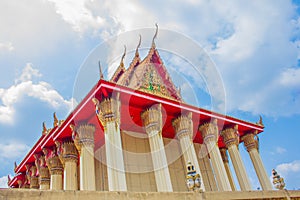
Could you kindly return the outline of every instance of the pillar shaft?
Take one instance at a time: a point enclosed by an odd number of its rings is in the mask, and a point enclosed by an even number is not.
[[[272,186],[266,171],[260,156],[258,150],[258,140],[255,138],[256,134],[252,133],[248,133],[250,134],[247,134],[242,138],[244,142],[245,147],[246,147],[251,159],[260,183],[263,190],[272,190]]]
[[[217,121],[215,120],[214,119],[213,123],[205,123],[198,128],[201,132],[204,139],[204,142],[210,155],[211,161],[212,166],[215,174],[219,191],[231,191],[231,187],[226,172],[217,143],[219,134],[218,133]]]
[[[78,153],[74,144],[72,141],[66,141],[62,142],[56,141],[57,149],[59,153],[59,157],[64,166],[64,181],[63,186],[64,190],[78,190],[78,182],[77,167],[78,157]]]
[[[105,144],[106,156],[108,179],[108,183],[109,191],[127,191],[127,187],[125,171],[123,154],[121,137],[120,130],[120,106],[119,95],[118,97],[105,99],[100,103],[94,98],[94,103],[96,104],[96,108],[99,107],[101,111],[98,115],[98,117],[104,128],[105,136]]]
[[[148,135],[151,153],[153,164],[156,183],[158,192],[173,192],[172,185],[169,170],[166,156],[165,152],[164,145],[161,133],[162,125],[162,116],[160,108],[160,104],[158,109],[154,109],[150,108],[143,112],[141,116],[143,121],[143,124]]]
[[[240,186],[241,190],[246,191],[247,191],[251,190],[251,186],[250,181],[247,175],[245,167],[242,160],[238,149],[239,141],[239,137],[237,127],[236,125],[235,128],[228,128],[222,131],[221,133],[230,156],[236,175]]]
[[[224,165],[226,171],[231,187],[232,191],[236,191],[236,187],[234,181],[230,168],[229,163],[227,152],[227,149],[226,148],[222,148],[221,150],[220,148],[220,151]]]
[[[201,172],[203,176],[203,180],[205,187],[206,191],[218,191],[216,180],[214,175],[213,171],[209,157],[209,155],[205,144],[201,144],[197,147],[199,147],[198,152],[199,152],[198,157],[199,155],[199,164]]]
[[[202,176],[199,165],[197,157],[192,139],[193,133],[193,123],[191,117],[191,115],[187,116],[181,116],[177,118],[173,121],[173,126],[175,130],[180,143],[181,151],[182,151],[185,163],[185,168],[188,162],[190,162],[195,167],[196,173],[200,175],[201,180],[201,184],[200,188],[204,191],[205,191],[205,189]]]
[[[39,180],[38,178],[39,185],[39,189],[44,190],[49,190],[50,188],[50,173],[48,167],[46,165],[45,156],[35,154],[35,164],[37,168],[39,175]]]
[[[43,149],[43,150],[48,168],[50,172],[50,189],[53,190],[61,190],[63,189],[62,178],[63,170],[63,166],[57,154],[56,149],[57,148],[53,148],[53,150],[45,149]]]
[[[95,127],[92,125],[84,124],[77,126],[75,132],[74,143],[80,155],[80,190],[88,190],[93,191],[96,189],[95,184],[95,175],[94,154],[94,137]],[[70,172],[71,170],[74,174],[75,173],[74,164],[69,164]],[[76,180],[74,177],[74,182],[76,182]]]

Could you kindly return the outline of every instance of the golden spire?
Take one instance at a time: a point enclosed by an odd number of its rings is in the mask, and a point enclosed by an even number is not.
[[[121,59],[120,65],[123,69],[124,65],[124,60],[126,53],[126,45],[124,45],[124,52]]]
[[[14,171],[16,172],[17,167],[17,163],[15,161],[14,163]]]
[[[155,44],[154,40],[156,39],[158,32],[158,25],[156,22],[155,27],[156,25],[156,31],[153,37],[152,42],[152,47],[155,48]]]
[[[258,120],[257,124],[264,127],[263,121],[262,120],[262,116],[260,114],[259,121]]]
[[[47,131],[46,125],[44,121],[42,125],[43,127],[42,135],[46,135]]]
[[[53,117],[54,118],[53,127],[56,127],[58,124],[58,120],[56,116],[56,112],[54,112]]]
[[[98,63],[99,65],[99,70],[100,76],[100,80],[104,79],[104,76],[102,72],[102,67],[101,66],[100,59]]]
[[[141,36],[139,33],[139,42],[136,48],[135,56],[138,57],[139,55],[138,50],[141,44]]]

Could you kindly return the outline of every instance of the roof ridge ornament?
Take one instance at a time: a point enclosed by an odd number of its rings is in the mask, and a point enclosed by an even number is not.
[[[152,48],[155,48],[155,40],[157,36],[158,32],[158,24],[156,23],[155,22],[156,30],[152,40]]]
[[[43,128],[42,135],[46,135],[47,134],[47,130],[45,122],[43,122],[42,125]]]
[[[54,120],[53,124],[53,128],[54,127],[58,126],[58,122],[59,122],[56,115],[56,112],[54,112],[53,115]]]
[[[121,59],[120,66],[123,67],[124,67],[124,60],[126,53],[126,45],[124,45],[124,52]]]
[[[100,59],[98,63],[99,68],[100,80],[103,80],[104,79],[104,75],[103,75]]]
[[[137,58],[139,55],[138,49],[139,49],[141,45],[141,34],[139,34],[139,42],[136,48],[135,55]]]

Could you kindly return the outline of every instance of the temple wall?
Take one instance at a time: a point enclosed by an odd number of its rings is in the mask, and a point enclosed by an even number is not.
[[[102,147],[95,151],[95,174],[96,190],[99,191],[108,191],[108,179],[106,161],[106,155],[104,146],[102,146]]]
[[[156,186],[151,155],[150,150],[149,142],[146,134],[135,133],[131,132],[121,132],[122,142],[122,146],[123,150],[124,162],[126,172],[126,176],[127,190],[130,191],[135,191],[139,192],[141,191],[146,192],[150,191],[154,192],[157,191]]]
[[[206,191],[216,191],[218,190],[217,187],[213,171],[211,165],[211,164],[208,158],[201,158],[200,153],[201,148],[201,144],[195,143],[194,142],[194,146],[197,156],[199,165],[201,172],[203,182]]]
[[[30,189],[4,189],[0,191],[0,199],[19,200],[61,200],[72,199],[83,200],[104,199],[111,200],[115,199],[124,200],[136,199],[149,200],[153,200],[172,199],[176,200],[182,199],[199,200],[203,199],[225,200],[229,199],[236,200],[248,199],[257,200],[274,200],[289,199],[293,200],[300,199],[300,191],[289,191],[285,190],[277,191],[252,191],[224,192],[207,192],[203,193],[185,192],[165,192],[161,193],[157,192],[113,192],[91,191],[46,191]]]
[[[173,190],[175,192],[183,192],[187,191],[186,180],[186,174],[184,161],[180,148],[178,140],[174,139],[163,138],[167,160],[169,165],[169,169]]]

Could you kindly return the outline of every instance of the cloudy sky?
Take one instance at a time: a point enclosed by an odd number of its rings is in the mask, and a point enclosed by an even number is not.
[[[276,168],[281,175],[285,177],[287,189],[300,189],[300,158],[299,154],[300,104],[300,1],[279,0],[251,1],[230,0],[222,3],[216,0],[161,1],[71,0],[1,0],[0,5],[0,118],[0,187],[6,187],[7,174],[13,175],[13,161],[20,162],[30,148],[41,135],[43,120],[50,127],[52,123],[52,115],[55,110],[59,118],[65,118],[75,102],[73,98],[73,87],[80,67],[88,54],[100,43],[112,37],[125,32],[143,28],[153,28],[156,22],[160,28],[174,31],[186,36],[204,48],[213,61],[222,78],[226,95],[226,109],[228,114],[249,121],[256,122],[261,114],[264,118],[265,132],[260,135],[260,153],[270,176],[272,168]],[[254,189],[260,186],[248,155],[244,148],[240,149]]]

